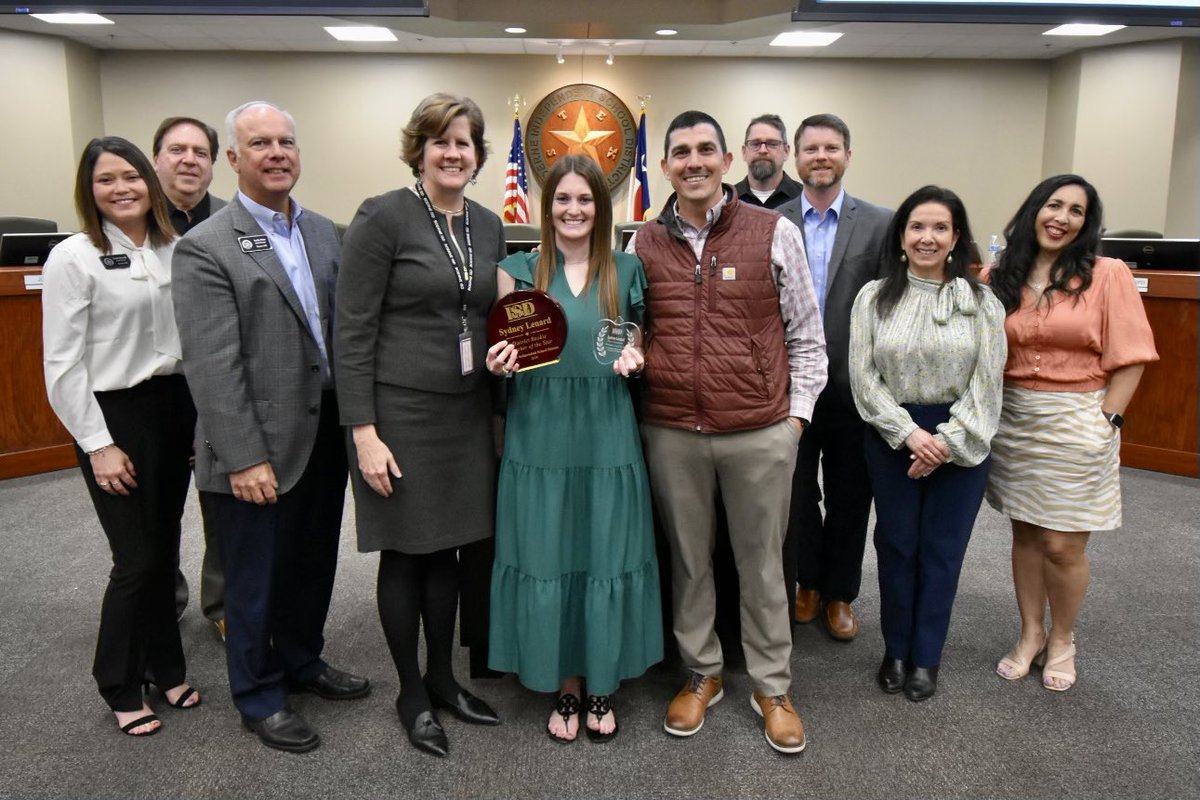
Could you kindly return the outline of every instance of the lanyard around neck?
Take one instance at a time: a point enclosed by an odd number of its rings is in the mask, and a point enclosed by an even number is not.
[[[473,248],[470,229],[470,216],[469,203],[464,202],[464,237],[466,241],[467,255],[466,264],[461,264],[450,245],[447,233],[443,230],[433,206],[423,186],[419,180],[416,184],[416,191],[426,207],[431,222],[448,258],[459,287],[463,331],[468,331],[467,318],[468,298],[473,286],[474,265]]]

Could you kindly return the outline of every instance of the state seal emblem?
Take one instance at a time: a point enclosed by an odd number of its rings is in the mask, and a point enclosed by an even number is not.
[[[627,106],[612,92],[592,84],[570,84],[551,92],[536,105],[526,128],[525,149],[531,170],[539,186],[543,185],[547,175],[556,160],[562,155],[576,154],[589,156],[600,166],[610,191],[615,192],[628,177],[633,166],[636,141],[636,124]]]

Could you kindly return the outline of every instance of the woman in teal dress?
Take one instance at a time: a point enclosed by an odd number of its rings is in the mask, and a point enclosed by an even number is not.
[[[545,183],[542,199],[542,243],[539,253],[520,253],[500,262],[497,279],[500,297],[516,289],[541,288],[560,301],[568,322],[567,342],[558,362],[519,374],[520,352],[504,340],[488,351],[487,366],[494,374],[510,374],[505,444],[499,477],[491,603],[489,666],[516,675],[530,690],[559,693],[546,729],[553,740],[566,744],[577,739],[584,686],[587,693],[586,733],[593,741],[609,741],[619,730],[610,700],[622,679],[636,677],[662,658],[663,638],[648,481],[626,378],[639,372],[643,363],[640,341],[625,347],[614,363],[602,363],[593,352],[594,334],[602,320],[639,321],[643,306],[644,272],[638,258],[611,251],[611,199],[599,167],[586,156],[564,156],[556,162]]]

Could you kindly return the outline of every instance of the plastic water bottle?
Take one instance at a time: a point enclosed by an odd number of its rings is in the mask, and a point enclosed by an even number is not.
[[[997,264],[1000,254],[1001,249],[1000,238],[998,235],[992,235],[988,249],[988,264],[992,266]]]

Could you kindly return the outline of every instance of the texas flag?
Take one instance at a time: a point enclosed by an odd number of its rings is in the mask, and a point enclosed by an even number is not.
[[[647,157],[645,112],[642,108],[639,122],[634,166],[631,175],[631,181],[629,197],[629,212],[631,221],[644,221],[651,212],[651,203],[649,193],[646,162]]]
[[[527,201],[527,182],[520,124],[518,119],[514,117],[514,132],[507,163],[503,207],[503,221],[511,223],[528,223],[529,219]]]

